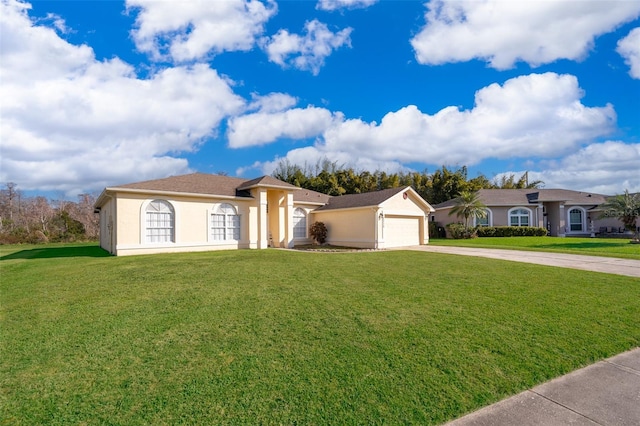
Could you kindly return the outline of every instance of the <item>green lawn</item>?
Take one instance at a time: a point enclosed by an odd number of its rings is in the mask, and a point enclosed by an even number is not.
[[[252,250],[111,258],[93,244],[72,246],[0,247],[0,424],[34,425],[103,424],[438,424],[590,363],[640,345],[640,279],[477,258],[418,252],[309,253],[274,250]]]
[[[640,260],[640,244],[631,244],[629,239],[607,238],[580,238],[568,237],[564,238],[554,237],[513,237],[509,238],[493,237],[470,239],[431,239],[429,244],[436,245],[459,246],[505,249],[540,251],[599,256],[626,258]]]

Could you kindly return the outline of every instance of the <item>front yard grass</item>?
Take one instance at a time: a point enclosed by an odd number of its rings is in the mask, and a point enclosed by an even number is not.
[[[627,258],[640,260],[640,245],[630,243],[630,238],[604,238],[548,237],[488,237],[469,239],[431,239],[429,243],[433,245],[439,245],[488,248],[553,252],[563,253],[610,257]]]
[[[105,253],[95,246],[0,247],[0,423],[23,425],[46,424],[438,424],[580,367],[640,345],[640,279],[495,260],[419,252],[308,253],[277,250],[252,250],[126,257],[101,257]]]

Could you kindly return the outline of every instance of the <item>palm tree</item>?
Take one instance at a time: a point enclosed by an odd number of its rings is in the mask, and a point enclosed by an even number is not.
[[[465,191],[461,191],[455,200],[455,204],[449,213],[450,216],[454,214],[460,217],[461,215],[464,219],[465,230],[468,231],[470,227],[471,218],[478,217],[483,218],[487,216],[486,205],[480,200],[478,192]]]
[[[636,241],[640,240],[640,235],[636,228],[636,221],[639,216],[640,218],[640,193],[630,194],[628,190],[625,190],[624,194],[619,194],[613,197],[611,197],[601,206],[604,210],[600,217],[615,217],[621,220],[627,230],[633,232],[634,236],[633,240]]]

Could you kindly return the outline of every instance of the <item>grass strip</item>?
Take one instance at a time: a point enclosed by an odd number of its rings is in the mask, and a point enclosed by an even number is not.
[[[564,238],[552,237],[484,237],[472,239],[431,239],[429,244],[436,245],[471,247],[552,252],[585,255],[634,259],[640,260],[640,244],[631,244],[629,239],[609,238],[586,238],[568,237]]]

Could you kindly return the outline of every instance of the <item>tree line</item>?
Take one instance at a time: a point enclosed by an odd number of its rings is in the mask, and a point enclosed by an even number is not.
[[[485,188],[538,188],[543,183],[539,181],[529,182],[526,173],[519,177],[512,175],[490,180],[482,174],[469,179],[467,167],[449,168],[443,166],[432,173],[422,172],[409,172],[389,173],[382,171],[358,171],[324,159],[313,165],[299,166],[284,160],[279,163],[272,176],[296,186],[335,196],[347,194],[354,194],[404,186],[411,186],[426,200],[432,204],[437,204],[454,198],[464,191],[472,192]],[[95,214],[93,206],[97,197],[90,194],[80,194],[76,202],[61,199],[51,200],[43,196],[27,197],[15,183],[9,182],[0,191],[0,244],[62,242],[97,240],[99,236],[99,216]]]
[[[325,159],[320,161],[313,165],[300,166],[292,163],[285,159],[280,161],[271,176],[299,187],[312,190],[334,196],[362,193],[404,186],[410,186],[427,201],[433,205],[455,198],[462,192],[474,192],[480,189],[516,189],[539,188],[544,184],[541,180],[529,181],[526,171],[520,178],[513,174],[501,176],[492,180],[481,174],[473,178],[469,178],[467,167],[451,168],[443,166],[432,173],[426,171],[420,172],[410,172],[388,173],[381,171],[370,172],[366,171],[357,172],[352,168],[343,166]]]
[[[31,243],[62,242],[97,240],[99,236],[99,217],[95,214],[93,206],[97,198],[90,194],[82,194],[78,196],[78,201],[74,202],[62,199],[56,200],[50,200],[42,196],[26,197],[14,182],[9,182],[0,191],[0,244]]]

